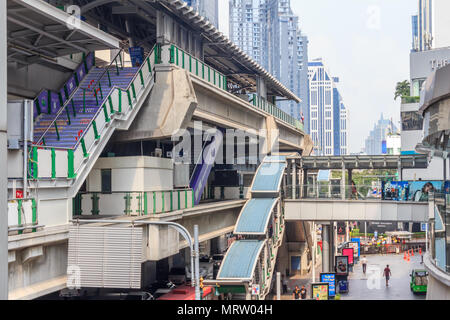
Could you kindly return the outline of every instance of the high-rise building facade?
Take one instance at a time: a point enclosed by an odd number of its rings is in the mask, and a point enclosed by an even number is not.
[[[293,12],[290,5],[290,0],[230,0],[230,37],[233,42],[282,82],[289,89],[302,99],[302,103],[282,101],[276,103],[280,108],[297,119],[304,119],[305,131],[309,134],[308,117],[309,113],[308,94],[308,63],[308,41],[306,36],[301,33],[298,25],[299,19]]]
[[[413,51],[423,51],[446,47],[450,46],[450,33],[447,31],[450,30],[450,20],[448,17],[448,13],[450,10],[450,1],[446,0],[418,0],[418,14],[412,17],[413,37]]]
[[[297,35],[298,51],[297,55],[298,59],[299,81],[299,89],[298,87],[299,96],[302,100],[300,104],[300,111],[301,115],[304,119],[304,124],[305,132],[308,133],[310,132],[310,102],[309,86],[308,63],[308,44],[309,42],[307,37],[301,33]]]
[[[316,148],[315,155],[329,156],[334,155],[342,155],[347,154],[348,150],[347,138],[348,116],[342,97],[337,86],[339,79],[332,77],[321,59],[317,59],[309,63],[308,67],[309,71],[310,117],[310,131],[311,137]]]
[[[229,8],[230,12],[229,17],[230,22],[229,27],[230,39],[258,63],[267,69],[267,51],[262,48],[267,48],[267,44],[263,43],[265,35],[262,28],[265,24],[266,9],[265,8],[265,0],[230,0]]]
[[[393,134],[398,132],[396,127],[391,120],[385,119],[384,118],[382,113],[381,116],[377,123],[375,124],[373,129],[370,133],[365,142],[365,153],[368,155],[380,155],[387,154],[387,139],[388,135]]]
[[[219,27],[219,6],[218,1],[220,0],[185,0],[189,6],[193,7],[199,14],[206,18],[217,28]]]

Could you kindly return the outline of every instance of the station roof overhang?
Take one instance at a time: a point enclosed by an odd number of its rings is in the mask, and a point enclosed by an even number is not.
[[[407,169],[424,169],[428,168],[428,155],[422,155],[380,156],[363,156],[360,155],[356,156],[331,156],[315,157],[313,156],[300,158],[300,167],[307,170],[316,170],[339,169],[343,168],[348,169],[362,170],[367,169],[396,169],[400,168]]]
[[[35,63],[58,65],[58,58],[72,54],[82,52],[86,53],[97,50],[120,48],[120,40],[113,36],[79,19],[74,18],[63,10],[45,2],[40,0],[13,0],[7,2],[8,57],[8,62],[16,62],[23,65],[29,65]],[[72,20],[77,24],[70,24]]]
[[[217,69],[224,74],[228,76],[229,80],[239,83],[241,88],[255,89],[257,86],[257,77],[261,77],[265,81],[269,95],[285,98],[299,103],[302,100],[297,96],[235,44],[204,17],[182,0],[161,0],[157,3],[185,22],[192,29],[197,31],[203,37],[204,43],[204,56],[205,62]]]
[[[424,120],[423,141],[416,146],[416,151],[421,152],[426,152],[431,155],[446,158],[450,152],[450,116],[450,65],[438,69],[429,76],[424,85],[421,95],[420,107],[419,111],[423,116]]]

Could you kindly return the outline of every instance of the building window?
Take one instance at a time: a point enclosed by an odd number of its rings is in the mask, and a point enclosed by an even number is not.
[[[102,169],[101,172],[101,192],[104,193],[109,194],[107,193],[112,193],[112,170],[110,169]]]

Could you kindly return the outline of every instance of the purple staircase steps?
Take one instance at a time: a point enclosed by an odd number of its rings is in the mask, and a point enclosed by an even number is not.
[[[51,147],[70,148],[74,148],[86,130],[101,107],[105,102],[113,87],[117,87],[126,90],[135,76],[139,68],[128,68],[120,69],[120,74],[118,77],[115,69],[110,69],[111,88],[109,84],[108,76],[105,74],[99,82],[98,79],[102,74],[104,70],[97,68],[93,68],[82,82],[73,96],[73,106],[70,102],[67,106],[70,118],[70,125],[67,116],[67,112],[63,111],[58,118],[57,123],[59,135],[59,140],[53,123],[55,115],[42,114],[36,121],[34,126],[35,136],[39,137],[47,130],[50,125],[53,125],[46,133],[44,137],[45,145]],[[98,88],[98,84],[102,85],[103,101],[98,91],[98,107],[97,101],[93,93],[93,85]],[[76,116],[73,115],[74,109]],[[84,102],[86,106],[84,109]]]

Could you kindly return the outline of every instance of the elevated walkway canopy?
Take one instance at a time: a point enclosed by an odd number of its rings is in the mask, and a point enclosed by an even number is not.
[[[383,155],[379,156],[361,155],[353,156],[320,156],[298,157],[300,160],[300,165],[302,169],[320,170],[335,169],[342,169],[344,164],[346,169],[396,169],[400,168],[407,169],[424,169],[428,167],[428,160],[427,155],[403,155],[399,156]]]
[[[287,166],[285,156],[267,156],[263,161],[263,162],[257,171],[251,188],[252,196],[255,197],[262,197],[267,198],[272,197],[276,197],[279,192],[281,183],[283,176],[285,170]]]
[[[260,199],[252,199],[247,202],[242,211],[236,225],[234,233],[237,234],[244,234],[265,235],[269,221],[270,215],[279,200],[275,198],[271,199],[266,199],[262,198]]]
[[[252,280],[254,270],[261,251],[266,241],[252,240],[242,240],[240,241],[235,241],[228,250],[227,259],[224,259],[217,276],[217,280]]]
[[[118,39],[79,19],[73,18],[67,13],[59,8],[40,0],[7,0],[8,51],[8,62],[15,62],[25,65],[36,63],[53,64],[59,63],[57,58],[80,52],[86,53],[98,50],[119,48],[120,43]],[[69,22],[75,21],[75,25]]]

